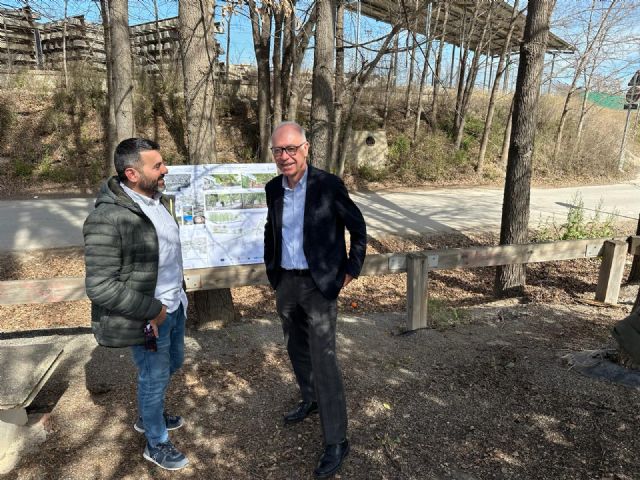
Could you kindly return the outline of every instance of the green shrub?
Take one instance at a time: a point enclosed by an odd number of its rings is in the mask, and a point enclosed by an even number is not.
[[[484,128],[485,123],[481,118],[471,115],[469,115],[465,123],[465,133],[469,135],[475,139],[480,139],[482,135]]]
[[[409,152],[411,147],[411,143],[409,139],[404,135],[400,135],[393,141],[389,148],[389,160],[398,160],[406,156]]]
[[[77,176],[76,172],[72,167],[53,162],[50,156],[45,155],[44,158],[33,171],[40,179],[47,180],[58,183],[64,183],[76,180]]]
[[[567,214],[566,222],[558,226],[553,218],[544,222],[540,221],[533,238],[534,242],[541,242],[563,240],[570,240],[613,237],[615,233],[615,221],[616,211],[606,214],[603,218],[603,201],[601,199],[596,207],[593,215],[588,219],[584,207],[584,202],[578,191],[571,200],[571,206]]]
[[[369,165],[362,165],[358,167],[358,176],[363,179],[369,182],[377,182],[385,180],[388,176],[388,170],[384,168],[376,168]]]
[[[442,300],[431,298],[428,301],[428,314],[432,322],[435,329],[442,330],[456,327],[457,326],[470,323],[470,319],[468,313],[463,310],[447,306]]]
[[[65,183],[75,181],[77,178],[77,172],[72,168],[68,166],[61,165],[57,165],[50,168],[41,170],[37,168],[39,177],[42,179],[50,180],[50,181],[58,183]]]
[[[28,162],[21,160],[15,160],[13,167],[13,172],[15,176],[22,177],[27,177],[31,176],[34,168],[32,164]]]

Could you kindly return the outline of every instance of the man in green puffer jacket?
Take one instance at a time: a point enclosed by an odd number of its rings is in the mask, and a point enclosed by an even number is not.
[[[133,138],[120,142],[113,157],[117,175],[103,183],[97,198],[95,208],[86,219],[83,230],[85,245],[86,291],[92,303],[92,329],[98,344],[108,347],[131,347],[138,372],[138,402],[139,416],[134,426],[137,431],[146,433],[147,443],[143,457],[165,469],[176,470],[185,467],[189,460],[169,442],[168,431],[181,427],[184,422],[181,416],[167,415],[164,411],[164,397],[171,375],[182,366],[184,355],[184,340],[187,300],[183,287],[183,273],[179,229],[171,211],[172,199],[159,193],[164,187],[164,176],[168,171],[159,152],[159,145],[147,139]]]

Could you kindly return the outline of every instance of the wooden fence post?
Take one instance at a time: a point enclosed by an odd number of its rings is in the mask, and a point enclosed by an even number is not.
[[[409,330],[415,330],[429,327],[428,316],[428,293],[427,289],[428,275],[428,268],[426,262],[426,258],[422,255],[413,253],[407,255],[407,300],[408,326]]]
[[[627,282],[631,283],[632,282],[636,282],[640,281],[640,252],[630,252],[633,256],[632,266],[628,277]],[[640,215],[639,218],[636,232],[636,236],[640,236]]]
[[[626,242],[619,240],[607,240],[603,248],[604,252],[599,274],[595,300],[610,304],[617,304],[627,253],[628,246]]]

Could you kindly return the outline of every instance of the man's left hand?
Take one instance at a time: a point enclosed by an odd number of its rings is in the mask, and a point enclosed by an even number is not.
[[[167,313],[167,307],[163,304],[160,312],[157,317],[149,321],[152,327],[155,337],[158,338],[159,336],[159,331],[158,329],[161,324],[165,321]]]
[[[353,277],[349,274],[347,273],[345,276],[344,282],[343,284],[343,288],[347,286],[353,279]]]

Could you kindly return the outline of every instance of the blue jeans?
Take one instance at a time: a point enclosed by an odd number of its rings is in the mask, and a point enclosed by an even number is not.
[[[184,308],[181,304],[177,310],[167,315],[165,321],[159,328],[159,335],[157,339],[157,352],[151,351],[145,349],[144,345],[132,346],[133,358],[138,370],[138,382],[137,397],[139,414],[142,418],[148,444],[153,447],[168,440],[168,434],[163,414],[165,394],[171,375],[182,366],[184,355],[185,316]]]

